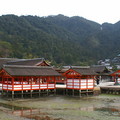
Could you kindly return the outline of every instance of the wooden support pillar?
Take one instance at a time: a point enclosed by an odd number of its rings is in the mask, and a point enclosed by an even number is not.
[[[47,88],[47,97],[49,94],[49,90]]]
[[[63,89],[63,95],[67,94],[65,93],[65,89]]]
[[[14,100],[14,78],[12,78],[12,100]]]
[[[110,89],[106,90],[106,93],[109,94],[109,90]]]
[[[32,99],[32,89],[30,92],[30,96]]]
[[[41,90],[39,90],[39,98],[41,95]]]
[[[86,96],[88,96],[88,88],[86,91]]]
[[[56,89],[54,89],[54,95],[56,95]]]
[[[74,98],[74,89],[72,89],[72,95]]]
[[[79,97],[81,97],[81,90],[79,90]]]
[[[8,89],[7,91],[7,99],[8,97]]]
[[[66,95],[68,95],[68,89],[66,89]]]
[[[28,79],[31,80],[31,85],[30,96],[32,99],[32,83],[33,85],[32,81],[33,82],[31,77]]]
[[[2,88],[1,97],[3,97],[4,93],[3,89]]]
[[[14,91],[12,91],[12,100],[14,100]]]
[[[22,96],[21,96],[23,100],[23,77],[21,78],[22,80],[22,90],[21,93],[22,91]]]
[[[4,77],[2,75],[2,92],[1,94],[2,98],[4,94],[3,87],[4,81]]]
[[[89,76],[86,76],[86,96],[88,96],[88,89],[89,87],[88,84],[89,86],[88,82]]]
[[[41,77],[38,78],[39,84],[39,98],[41,95],[40,85],[41,83]]]
[[[6,78],[7,80],[7,94],[8,92],[8,78]],[[12,80],[13,82],[13,79]]]
[[[82,85],[81,84],[82,80],[81,82],[81,77],[79,77],[79,96],[81,99],[81,91]]]
[[[23,98],[23,91],[22,89],[21,94],[22,100]]]

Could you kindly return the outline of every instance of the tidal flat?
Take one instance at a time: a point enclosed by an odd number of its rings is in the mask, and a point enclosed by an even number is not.
[[[62,96],[51,96],[38,98],[32,99],[17,99],[13,101],[0,99],[0,120],[120,120],[120,95],[112,95],[102,94],[98,96],[87,97],[79,98],[80,97]]]

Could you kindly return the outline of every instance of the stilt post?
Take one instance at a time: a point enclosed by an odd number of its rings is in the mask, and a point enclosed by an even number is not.
[[[12,100],[14,100],[14,91],[12,91]]]

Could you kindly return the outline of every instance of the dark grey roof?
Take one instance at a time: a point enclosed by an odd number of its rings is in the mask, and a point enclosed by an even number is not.
[[[93,69],[89,68],[73,68],[73,70],[81,74],[82,75],[97,75],[97,73],[95,73]]]
[[[63,69],[67,69],[74,68],[90,68],[90,66],[63,66]]]
[[[3,65],[10,61],[13,61],[18,59],[16,58],[0,58],[0,69],[1,69]]]
[[[11,65],[23,65],[30,66],[28,65],[32,66],[36,66],[46,60],[43,59],[45,58],[37,58],[33,59],[20,59],[16,61],[11,61],[6,64]]]
[[[91,66],[91,67],[95,72],[99,73],[106,72],[104,71],[109,72],[109,70],[105,67],[107,66],[102,66],[98,65],[100,66]]]
[[[107,76],[111,74],[113,72],[106,67],[106,66],[99,65],[97,66],[91,66],[91,70],[92,69],[97,73],[100,75],[107,75]]]
[[[52,68],[50,67],[46,67],[44,66],[45,67],[40,66],[42,67],[34,66],[24,66],[18,65],[20,66],[16,65],[18,66],[14,65],[5,65],[3,68],[9,75],[14,76],[60,76],[60,74]]]

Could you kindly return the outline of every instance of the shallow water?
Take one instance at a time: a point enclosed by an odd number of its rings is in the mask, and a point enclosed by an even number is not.
[[[57,96],[51,97],[43,97],[38,99],[26,100],[17,100],[12,102],[0,103],[0,109],[4,110],[4,111],[14,115],[19,116],[30,119],[31,120],[120,120],[120,96],[114,95],[99,95],[101,96],[87,97],[82,98],[76,97]]]

